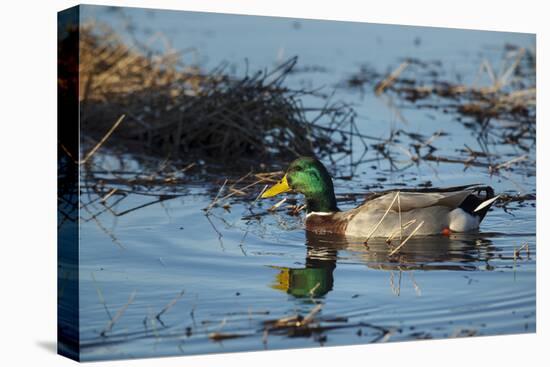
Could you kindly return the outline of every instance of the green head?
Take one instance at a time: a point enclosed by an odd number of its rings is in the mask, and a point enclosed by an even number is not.
[[[332,180],[328,172],[321,162],[316,159],[308,157],[300,157],[291,163],[285,175],[281,181],[270,188],[262,195],[262,198],[272,197],[284,192],[293,191],[301,193],[305,196],[308,212],[333,212],[338,211],[335,198]]]

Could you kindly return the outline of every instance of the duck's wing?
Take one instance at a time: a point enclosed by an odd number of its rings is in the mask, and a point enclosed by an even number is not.
[[[386,210],[391,205],[393,210],[409,211],[409,210],[434,206],[443,206],[452,209],[459,207],[469,196],[477,192],[482,191],[485,187],[477,184],[475,185],[461,186],[445,188],[409,189],[393,190],[369,194],[365,201],[359,208],[369,210]],[[399,191],[399,199],[394,201]]]

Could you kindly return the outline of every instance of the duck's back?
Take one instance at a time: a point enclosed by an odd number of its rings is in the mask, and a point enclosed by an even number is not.
[[[440,234],[446,231],[465,232],[477,230],[492,201],[486,206],[476,212],[477,208],[483,203],[493,198],[493,191],[490,187],[475,185],[437,189],[390,191],[370,194],[362,205],[349,211],[332,213],[310,213],[306,219],[306,229],[318,233],[334,233],[357,237],[388,237],[397,234],[407,236],[414,231],[416,236]],[[485,192],[484,197],[479,194]]]

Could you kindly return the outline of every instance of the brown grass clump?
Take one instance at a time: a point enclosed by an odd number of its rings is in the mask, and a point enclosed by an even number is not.
[[[425,61],[409,58],[404,61],[390,73],[382,74],[364,65],[358,73],[351,75],[343,85],[363,91],[364,85],[373,87],[375,94],[379,96],[384,94],[398,97],[403,106],[414,106],[414,108],[439,109],[445,113],[455,112],[459,120],[467,127],[486,133],[489,129],[500,138],[500,143],[517,144],[521,149],[528,151],[536,137],[536,48],[525,48],[507,45],[502,51],[499,69],[494,68],[486,58],[482,60],[478,74],[473,83],[464,83],[460,77],[444,80],[445,74],[440,61]]]
[[[207,73],[198,67],[181,64],[181,54],[168,47],[161,53],[125,44],[116,33],[104,27],[90,24],[80,28],[80,82],[81,128],[85,144],[94,145],[124,113],[126,118],[110,139],[108,146],[140,154],[151,154],[174,160],[194,161],[199,158],[224,163],[229,162],[239,164],[241,160],[289,160],[299,155],[316,155],[321,157],[338,153],[347,154],[346,132],[351,130],[354,112],[346,105],[329,103],[327,97],[313,91],[288,89],[282,84],[295,65],[298,58],[292,58],[270,72],[262,71],[239,78],[228,75],[223,65]],[[320,107],[307,108],[302,105],[301,98],[314,97]]]

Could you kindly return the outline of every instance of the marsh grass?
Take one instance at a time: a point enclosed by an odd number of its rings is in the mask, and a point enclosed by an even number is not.
[[[531,172],[533,162],[526,153],[513,157],[501,157],[487,150],[477,151],[465,146],[457,156],[439,156],[434,141],[447,134],[440,130],[431,135],[411,133],[403,129],[392,129],[387,139],[360,134],[354,121],[354,109],[346,104],[332,102],[330,97],[317,90],[293,90],[285,86],[285,78],[296,71],[297,58],[291,58],[270,71],[264,70],[238,77],[229,73],[225,64],[209,70],[182,61],[183,52],[175,51],[165,39],[163,51],[154,51],[148,44],[131,44],[102,24],[89,23],[80,29],[80,95],[83,153],[78,159],[65,148],[65,154],[83,168],[81,188],[89,194],[81,196],[80,208],[84,221],[94,220],[122,250],[125,246],[101,223],[100,215],[107,212],[117,217],[188,194],[188,185],[206,181],[211,182],[212,201],[203,211],[209,216],[216,207],[229,212],[234,201],[250,201],[244,220],[259,220],[263,215],[283,213],[298,216],[306,208],[290,196],[259,212],[254,210],[263,189],[278,180],[286,163],[299,155],[314,155],[332,163],[332,170],[342,163],[342,158],[352,154],[354,139],[362,142],[363,148],[388,161],[393,171],[424,162],[463,164],[465,170],[471,166],[486,167],[491,175],[519,168]],[[489,75],[490,85],[466,85],[421,77],[433,74],[440,64],[407,59],[386,76],[364,69],[371,74],[350,78],[349,86],[372,83],[376,96],[395,95],[422,108],[453,108],[458,115],[473,117],[481,138],[488,133],[501,139],[500,143],[513,144],[528,153],[535,140],[535,59],[533,50],[515,48],[504,54],[502,71],[496,72],[485,59],[480,68],[480,75]],[[509,203],[535,200],[535,194],[502,194],[495,205],[506,209]],[[120,210],[119,205],[129,194],[152,198],[137,206]],[[338,202],[362,202],[368,191],[338,194]],[[401,224],[387,241],[397,237],[403,246],[403,230],[411,224]],[[313,106],[303,106],[302,99],[307,97],[307,101],[318,100]],[[406,156],[406,161],[395,159],[398,154]],[[361,164],[364,155],[350,166]]]
[[[502,51],[499,69],[495,68],[486,58],[482,59],[478,73],[471,84],[462,83],[462,77],[444,79],[442,64],[437,61],[426,61],[410,58],[406,59],[394,70],[386,75],[364,65],[358,72],[350,75],[342,84],[350,88],[362,90],[366,87],[373,88],[377,96],[397,96],[403,108],[410,105],[416,108],[441,110],[445,113],[455,112],[459,121],[469,128],[478,130],[480,134],[491,134],[505,144],[512,144],[527,152],[536,138],[536,52],[534,48],[523,48],[507,45]],[[399,107],[393,106],[398,112]]]
[[[226,64],[207,70],[193,63],[183,63],[183,57],[191,50],[175,51],[162,35],[156,35],[147,43],[133,43],[103,24],[88,23],[68,33],[68,37],[79,36],[79,91],[81,138],[81,154],[74,154],[60,141],[61,152],[81,167],[81,188],[89,194],[81,196],[84,220],[96,220],[104,211],[118,216],[180,196],[185,185],[215,181],[225,174],[228,178],[228,186],[220,188],[205,214],[220,204],[229,209],[228,199],[255,195],[256,185],[271,183],[270,176],[299,155],[317,156],[335,162],[352,154],[352,139],[360,140],[367,150],[366,140],[380,139],[359,134],[354,121],[356,112],[348,104],[333,101],[331,93],[324,93],[319,89],[291,89],[286,86],[286,77],[296,71],[297,57],[293,57],[269,70],[248,71],[242,76],[231,75]],[[115,207],[131,194],[155,197],[150,202],[118,212]],[[161,50],[152,48],[152,44],[161,41]],[[60,78],[60,86],[67,82]],[[64,43],[60,42],[61,54]]]
[[[297,65],[298,57],[293,57],[270,70],[248,71],[242,76],[231,75],[224,63],[210,71],[197,66],[183,63],[181,53],[171,48],[167,42],[163,51],[155,51],[146,45],[132,45],[125,42],[112,30],[99,24],[91,23],[80,28],[80,90],[81,124],[84,144],[94,145],[117,127],[112,125],[122,114],[126,115],[125,121],[110,138],[110,148],[118,147],[137,156],[144,154],[190,163],[199,159],[232,165],[243,164],[242,160],[255,162],[288,161],[300,155],[316,155],[322,157],[338,154],[348,154],[348,142],[353,128],[355,111],[346,104],[332,101],[330,96],[318,90],[292,89],[285,86],[285,79]],[[313,105],[305,106],[302,100],[307,97]]]

